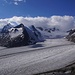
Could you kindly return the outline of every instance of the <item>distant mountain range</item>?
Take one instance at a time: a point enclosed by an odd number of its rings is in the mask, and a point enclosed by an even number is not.
[[[32,25],[28,27],[24,26],[26,25],[20,24],[16,26],[12,26],[10,23],[6,25],[1,29],[0,30],[0,45],[3,46],[10,47],[23,46],[23,45],[26,46],[24,45],[36,44],[34,43],[45,41],[45,39],[49,39],[60,38],[64,37],[66,34],[59,29],[54,27],[55,28],[43,27],[36,27],[33,25]]]
[[[64,37],[66,34],[66,33],[57,28],[53,27],[54,28],[45,27],[47,28],[43,27],[37,27],[38,31],[39,29],[40,31],[44,36],[47,40],[48,39],[60,38]]]

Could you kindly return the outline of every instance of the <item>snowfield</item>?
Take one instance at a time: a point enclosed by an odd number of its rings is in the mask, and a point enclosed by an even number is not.
[[[40,44],[40,42],[34,45],[19,47],[14,48],[10,48],[0,47],[0,75],[31,75],[44,72],[53,70],[62,68],[75,62],[75,44],[66,40],[67,39],[48,39],[44,42],[41,42]]]

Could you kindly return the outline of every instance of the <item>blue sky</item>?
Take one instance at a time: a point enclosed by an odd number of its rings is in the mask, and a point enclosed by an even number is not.
[[[0,18],[9,18],[15,16],[25,16],[23,17],[28,16],[34,17],[38,16],[49,17],[53,15],[57,15],[64,16],[64,15],[75,16],[75,0],[0,0]]]

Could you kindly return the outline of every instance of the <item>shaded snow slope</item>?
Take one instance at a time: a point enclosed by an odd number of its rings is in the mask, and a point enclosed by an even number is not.
[[[38,43],[36,45],[32,45],[24,47],[22,47],[12,48],[6,49],[2,48],[5,50],[0,49],[0,75],[5,75],[3,74],[8,75],[30,75],[42,72],[44,72],[57,69],[64,67],[67,65],[68,65],[74,62],[75,60],[75,44],[71,42],[67,41],[64,39],[48,39],[44,42]],[[2,54],[5,55],[7,56],[2,56]],[[5,53],[3,54],[2,52],[4,51]],[[11,55],[6,55],[9,54]],[[23,51],[25,52],[22,52]],[[13,53],[15,54],[12,54]]]
[[[1,32],[3,33],[7,33],[9,29],[13,27],[10,23],[8,24],[3,27]]]
[[[37,40],[37,42],[41,42],[45,41],[45,40],[41,32],[35,27],[33,26],[35,25],[31,25],[29,28],[31,29],[35,36]]]

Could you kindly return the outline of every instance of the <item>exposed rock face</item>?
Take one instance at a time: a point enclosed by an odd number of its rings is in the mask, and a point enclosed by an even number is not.
[[[68,31],[69,33],[66,38],[69,40],[67,41],[70,41],[75,42],[75,29],[70,29],[72,30]]]

